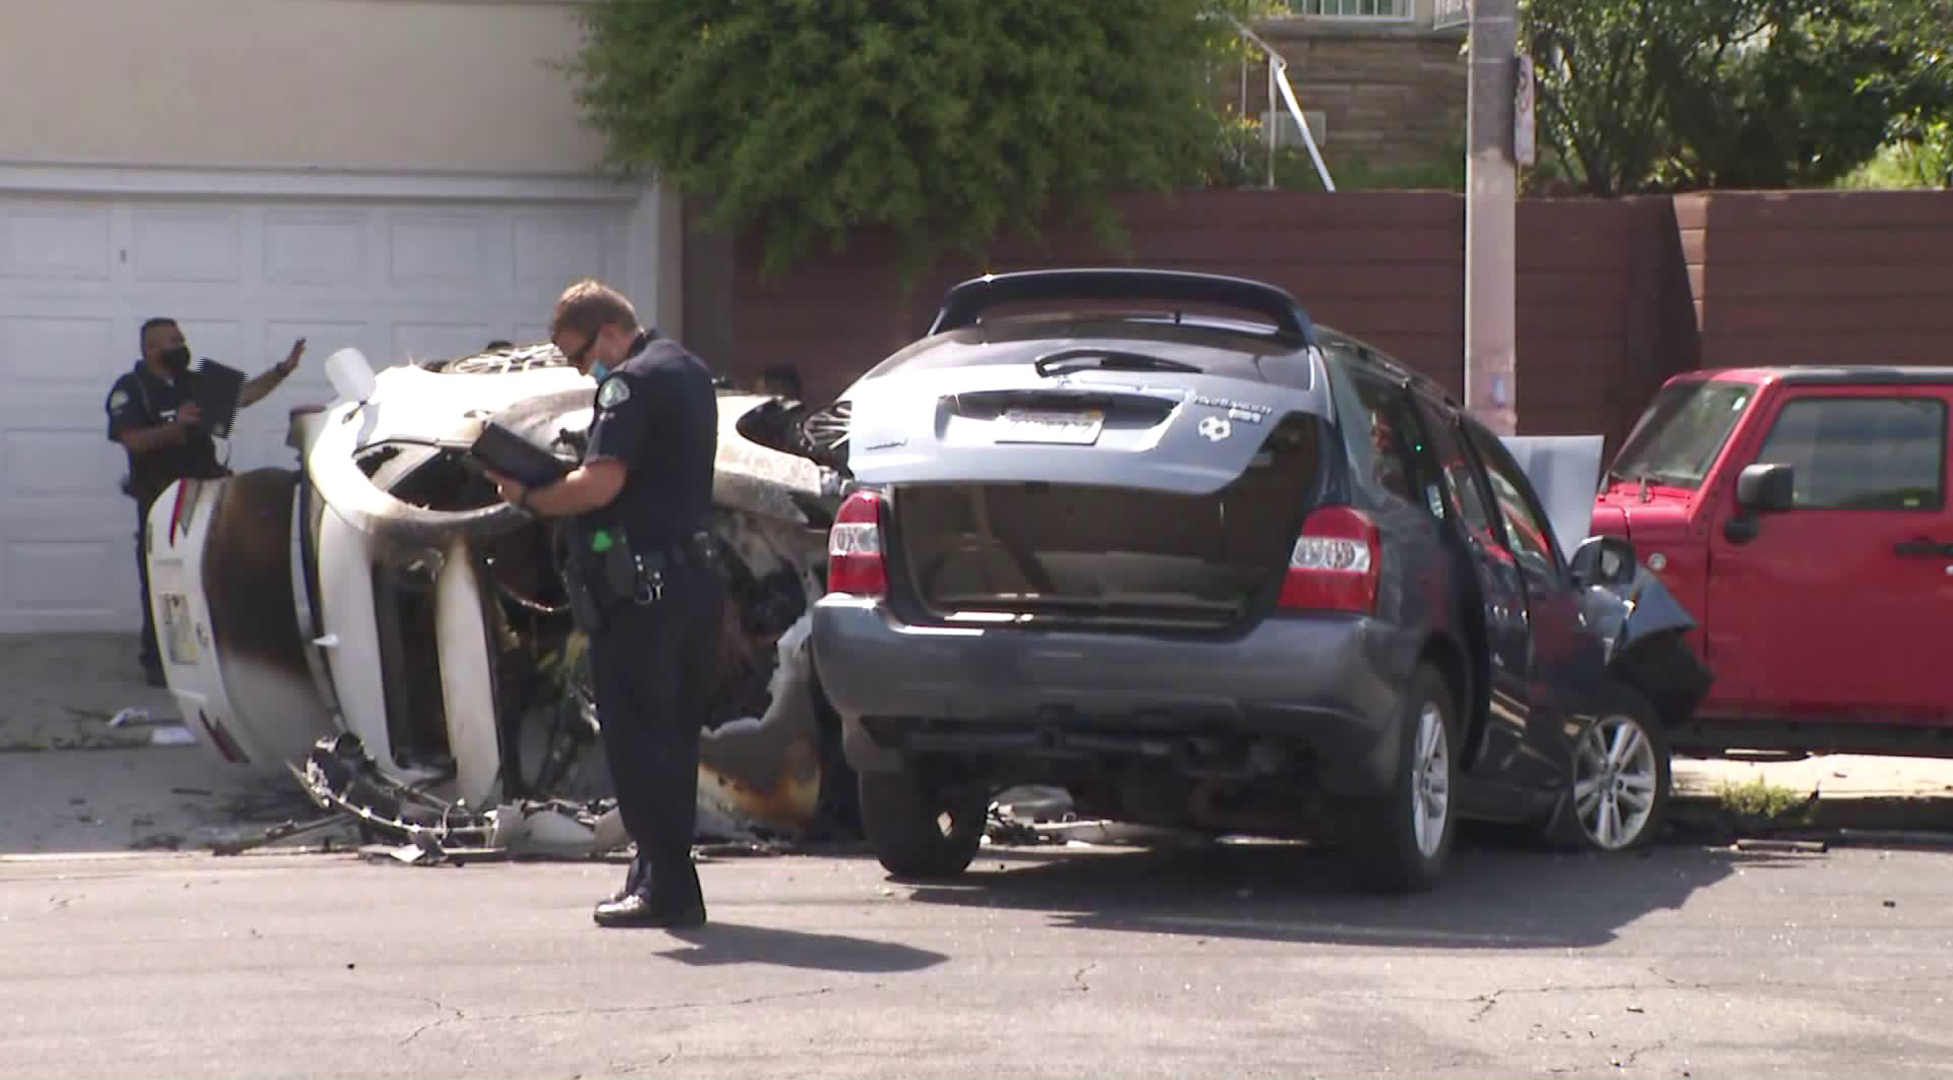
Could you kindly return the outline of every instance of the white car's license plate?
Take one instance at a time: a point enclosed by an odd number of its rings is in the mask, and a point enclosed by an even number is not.
[[[1032,443],[1078,445],[1090,445],[1096,442],[1102,430],[1103,414],[1099,411],[1067,412],[1007,410],[998,422],[994,441],[1000,443]]]
[[[163,606],[161,636],[164,640],[170,662],[178,664],[194,664],[198,662],[199,650],[193,617],[190,612],[186,596],[180,593],[164,592],[161,596]]]

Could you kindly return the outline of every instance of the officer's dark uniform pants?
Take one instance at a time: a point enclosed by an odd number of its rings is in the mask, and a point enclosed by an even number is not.
[[[695,831],[699,745],[717,675],[717,658],[724,603],[724,582],[718,570],[686,568],[666,571],[663,598],[650,605],[625,604],[610,610],[605,627],[591,638],[589,656],[598,712],[622,822],[639,849],[629,884],[661,908],[681,909],[703,901],[690,853]]]

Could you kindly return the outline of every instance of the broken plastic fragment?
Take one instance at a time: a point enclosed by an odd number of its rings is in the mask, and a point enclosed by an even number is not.
[[[116,713],[112,718],[107,721],[107,726],[111,728],[117,728],[126,724],[133,725],[147,724],[151,722],[151,717],[147,709],[136,707],[125,707]]]

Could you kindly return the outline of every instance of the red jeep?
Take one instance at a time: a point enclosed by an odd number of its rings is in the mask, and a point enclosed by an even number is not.
[[[1678,376],[1663,386],[1604,475],[1592,517],[1593,534],[1623,536],[1700,625],[1688,639],[1717,675],[1692,724],[1670,735],[1675,748],[1713,755],[1736,749],[1953,756],[1953,679],[1943,670],[1953,610],[1953,511],[1947,500],[1949,401],[1953,401],[1953,369],[1839,367],[1702,371]]]

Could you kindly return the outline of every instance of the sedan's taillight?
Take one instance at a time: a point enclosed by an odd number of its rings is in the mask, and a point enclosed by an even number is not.
[[[878,596],[886,593],[887,579],[880,534],[882,500],[877,493],[858,491],[849,495],[838,509],[829,539],[828,592]]]
[[[1282,609],[1340,611],[1367,615],[1375,613],[1380,552],[1379,533],[1373,521],[1363,512],[1343,505],[1319,508],[1308,517],[1293,548],[1278,602]]]

